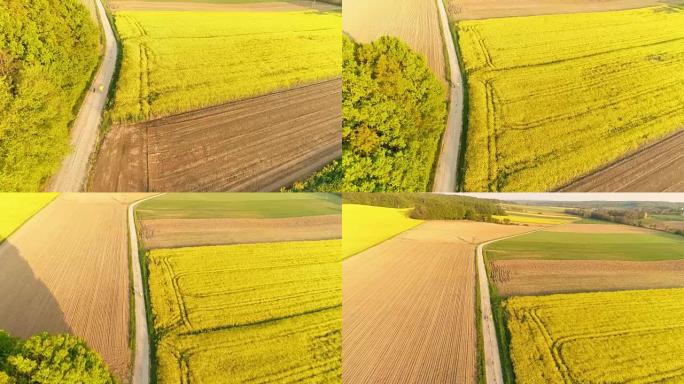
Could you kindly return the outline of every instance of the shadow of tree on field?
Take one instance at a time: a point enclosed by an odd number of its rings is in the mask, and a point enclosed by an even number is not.
[[[0,243],[0,329],[9,332],[12,336],[24,338],[46,331],[52,334],[59,333],[71,333],[71,329],[65,320],[65,316],[58,302],[48,287],[39,279],[35,275],[31,267],[23,257],[18,249],[8,241]]]

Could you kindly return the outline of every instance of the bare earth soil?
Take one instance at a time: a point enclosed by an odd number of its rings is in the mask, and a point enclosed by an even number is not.
[[[142,227],[143,238],[147,249],[158,248],[168,248],[209,245],[256,243],[336,239],[340,238],[341,228],[341,215],[324,215],[319,216],[267,219],[164,219],[142,220]]]
[[[651,233],[656,233],[652,230],[639,227],[617,224],[566,224],[564,225],[550,226],[543,231],[548,232],[579,233],[594,233],[598,234],[600,233],[604,234],[615,233],[632,233],[636,234]]]
[[[17,336],[26,337],[45,331],[53,333],[69,332],[86,340],[88,344],[101,354],[105,361],[120,380],[127,382],[131,353],[129,347],[129,283],[126,208],[129,202],[138,199],[139,195],[63,194],[27,222],[0,246],[0,292],[11,294],[0,294],[0,327]]]
[[[671,136],[650,146],[644,148],[596,172],[582,178],[561,189],[560,191],[577,192],[684,192],[684,130]]]
[[[113,127],[105,139],[98,157],[91,186],[92,191],[273,191],[305,178],[341,155],[341,79],[336,79],[240,101],[134,125]]]
[[[475,308],[475,245],[487,240],[530,231],[530,227],[510,226],[464,221],[429,221],[344,261],[343,270],[343,383],[474,383],[477,379],[477,352]]]
[[[345,0],[343,4],[343,30],[358,42],[367,43],[386,35],[397,37],[407,43],[411,48],[424,55],[435,74],[445,83],[446,79],[444,50],[436,0]]]
[[[684,261],[663,261],[641,262],[632,261],[568,260],[504,260],[492,262],[491,271],[492,280],[497,285],[499,296],[542,295],[554,293],[570,293],[579,292],[665,288],[684,287]]]
[[[529,0],[446,0],[447,10],[451,20],[485,19],[489,18],[519,16],[590,12],[595,12],[637,8],[667,2],[654,0],[557,0],[551,1]]]
[[[324,3],[320,1],[315,2],[303,0],[283,2],[279,1],[260,3],[209,3],[187,2],[158,2],[132,1],[118,0],[107,3],[112,10],[144,10],[199,11],[229,11],[270,12],[293,11],[304,11],[308,9],[314,9],[324,11],[339,9],[339,7],[331,4]]]

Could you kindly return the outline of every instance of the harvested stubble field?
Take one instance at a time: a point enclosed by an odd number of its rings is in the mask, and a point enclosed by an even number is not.
[[[475,306],[475,252],[476,244],[487,240],[530,231],[526,227],[459,221],[428,221],[343,262],[343,381],[353,383],[408,383],[423,382],[446,383],[475,383],[477,379],[477,356]]]
[[[58,195],[55,193],[0,193],[0,212],[2,212],[2,216],[0,216],[0,243],[4,240],[25,222],[53,200]]]
[[[384,241],[400,233],[416,226],[422,222],[422,220],[411,219],[408,215],[410,209],[400,209],[352,204],[343,204],[342,208],[344,220],[342,230],[344,242],[343,243],[343,258],[347,258]]]
[[[590,291],[684,287],[684,237],[666,234],[642,228],[613,224],[566,224],[547,228],[543,231],[491,244],[486,250],[489,263],[490,278],[500,296],[533,295]]]
[[[484,19],[517,16],[542,15],[574,13],[595,12],[638,8],[666,3],[669,1],[647,0],[569,0],[551,1],[529,0],[447,0],[446,4],[448,13],[451,20]]]
[[[681,171],[684,167],[684,130],[663,140],[639,150],[597,172],[582,178],[560,189],[561,191],[574,192],[675,192],[684,191],[684,177]]]
[[[114,13],[115,23],[123,45],[123,60],[112,115],[113,121],[126,122],[147,120],[220,104],[337,77],[341,67],[341,14],[337,12],[216,12],[156,11],[119,11]]]
[[[598,293],[584,293],[538,297],[519,297],[508,299],[504,304],[511,336],[510,351],[517,383],[644,383],[661,382],[674,383],[684,381],[684,362],[674,356],[684,356],[684,327],[681,320],[684,315],[684,289],[671,289]]]
[[[367,43],[387,35],[399,38],[405,42],[413,49],[425,56],[435,75],[444,82],[446,81],[446,68],[443,43],[436,0],[404,0],[400,1],[392,0],[344,0],[343,9],[344,16],[341,29],[359,43]]]
[[[565,15],[519,17],[459,22],[459,42],[467,74],[470,98],[469,121],[464,169],[464,190],[541,191],[558,188],[617,159],[638,148],[656,141],[682,128],[684,124],[684,36],[684,10],[674,6],[659,6],[636,10]],[[664,164],[649,164],[654,173]]]
[[[157,348],[157,378],[159,383],[202,382],[244,383],[297,382],[312,380],[319,382],[339,382],[341,366],[341,295],[340,240],[315,241],[236,245],[154,250],[148,252],[149,282]]]
[[[45,331],[54,333],[68,332],[84,339],[97,351],[120,380],[127,381],[131,353],[129,349],[129,266],[126,214],[127,204],[142,197],[140,195],[62,194],[9,237],[0,247],[0,292],[12,292],[12,295],[0,295],[0,327],[17,336],[26,337]]]
[[[246,243],[258,243],[313,240],[338,239],[342,230],[342,215],[323,215],[303,217],[260,219],[239,218],[197,219],[155,219],[142,221],[142,232],[144,243],[148,249],[186,247],[192,246]]]
[[[341,155],[340,125],[341,121],[341,80],[335,79],[201,110],[133,125],[117,125],[106,136],[95,168],[91,191],[273,191],[305,178]]]

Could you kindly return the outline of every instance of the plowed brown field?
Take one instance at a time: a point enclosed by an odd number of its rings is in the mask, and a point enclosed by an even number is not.
[[[139,199],[138,195],[63,194],[23,225],[0,246],[0,292],[12,294],[0,294],[0,328],[20,337],[27,337],[40,332],[69,332],[84,339],[103,356],[105,361],[120,380],[127,381],[131,353],[129,349],[129,266],[126,215],[127,203]]]
[[[335,9],[339,9],[339,7],[319,1],[315,2],[303,0],[295,1],[278,1],[259,3],[224,3],[180,2],[177,1],[161,2],[119,0],[120,1],[109,1],[108,4],[112,10],[150,10],[173,11],[229,11],[270,12],[293,11],[304,11],[312,8],[325,11]]]
[[[476,366],[477,356],[475,306],[475,244],[489,240],[529,231],[534,228],[461,221],[429,221],[344,261],[343,268],[343,382],[349,383],[474,383],[477,378]]]
[[[560,191],[577,192],[684,192],[684,140],[684,129],[666,139],[644,148],[596,172],[582,178],[561,189]]]
[[[535,15],[559,14],[566,13],[593,12],[638,8],[666,2],[654,0],[570,0],[550,1],[528,0],[446,0],[447,10],[451,20],[484,19],[488,18]]]
[[[142,221],[142,231],[145,244],[147,249],[160,248],[169,248],[208,245],[257,243],[335,239],[340,238],[341,228],[341,215],[324,215],[318,216],[266,219],[158,219]]]
[[[576,292],[622,290],[665,288],[684,287],[684,261],[664,261],[642,262],[635,261],[563,260],[505,260],[492,262],[491,267],[491,275],[500,296],[541,295],[556,293],[572,293]]]
[[[105,139],[96,164],[90,190],[99,191],[273,191],[306,177],[341,155],[341,79],[336,79],[192,112],[135,125],[113,127]]]
[[[358,42],[367,43],[386,35],[397,37],[407,43],[411,48],[424,55],[435,74],[444,81],[446,80],[444,49],[436,0],[345,0],[343,4],[343,30]]]

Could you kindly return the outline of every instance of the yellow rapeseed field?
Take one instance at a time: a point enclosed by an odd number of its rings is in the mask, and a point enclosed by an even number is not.
[[[149,286],[157,350],[157,376],[159,384],[196,382],[213,383],[278,382],[301,382],[313,377],[320,383],[340,383],[341,376],[341,240],[289,242],[153,250],[148,252]]]
[[[114,14],[116,27],[120,35],[123,47],[123,59],[112,116],[115,121],[139,121],[214,105],[339,76],[341,71],[341,14],[337,12],[298,11],[294,12],[207,12],[167,11],[119,11]]]
[[[27,220],[55,198],[59,194],[55,193],[0,193],[0,243],[4,240],[18,228]]]
[[[459,42],[467,75],[469,96],[467,143],[464,168],[464,189],[468,191],[544,191],[560,187],[644,145],[684,128],[684,9],[674,6],[659,6],[634,10],[578,14],[506,18],[459,22],[458,27]]]
[[[504,303],[510,335],[510,352],[517,384],[546,383],[684,383],[684,367],[680,357],[684,355],[684,289],[662,289],[654,290],[569,294],[534,297],[514,297]]]
[[[343,240],[342,254],[344,258],[351,256],[382,242],[423,222],[422,220],[411,219],[408,215],[409,209],[401,209],[380,207],[354,204],[342,204],[343,217],[342,224]]]

